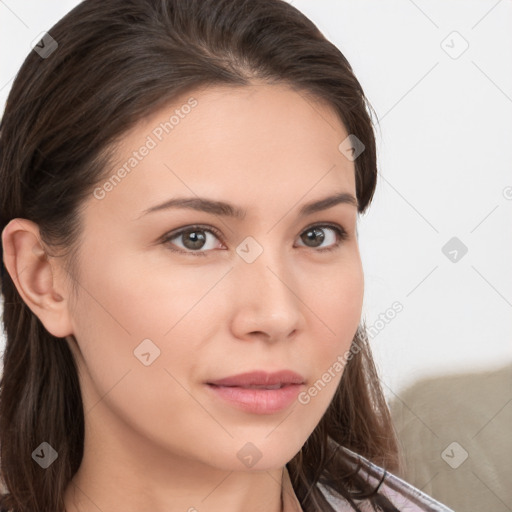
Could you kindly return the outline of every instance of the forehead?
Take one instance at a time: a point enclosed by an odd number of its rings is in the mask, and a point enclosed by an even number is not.
[[[224,86],[206,87],[183,94],[138,123],[124,135],[114,154],[114,164],[106,175],[106,181],[117,174],[122,174],[122,180],[116,179],[102,203],[102,207],[131,208],[134,217],[155,202],[184,194],[215,197],[258,209],[266,208],[261,201],[297,202],[322,196],[334,189],[355,193],[354,165],[337,147],[349,135],[339,118],[330,106],[286,85],[256,84],[242,87]]]

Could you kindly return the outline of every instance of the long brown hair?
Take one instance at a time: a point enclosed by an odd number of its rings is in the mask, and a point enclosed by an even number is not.
[[[356,192],[360,214],[367,209],[376,188],[377,170],[372,108],[345,57],[301,12],[283,0],[84,0],[51,28],[43,44],[29,53],[14,81],[0,126],[0,232],[12,218],[26,218],[37,224],[45,246],[66,250],[68,270],[72,276],[81,235],[80,206],[105,175],[114,146],[129,128],[179,95],[205,85],[250,85],[253,78],[268,83],[283,83],[331,106],[339,116],[349,134],[354,134],[365,146],[355,162]],[[14,282],[2,266],[3,321],[6,337],[0,392],[0,474],[5,491],[0,500],[0,506],[15,512],[63,512],[63,493],[82,461],[84,435],[84,414],[76,365],[66,339],[51,335],[20,297]],[[355,504],[365,494],[376,504],[382,502],[363,477],[353,469],[346,453],[336,447],[345,447],[392,471],[397,468],[397,447],[393,428],[370,352],[365,327],[360,324],[340,384],[328,410],[298,454],[287,465],[296,494],[305,512],[332,510],[315,484],[322,482]],[[32,452],[44,440],[57,450],[59,458],[44,471],[32,460]]]

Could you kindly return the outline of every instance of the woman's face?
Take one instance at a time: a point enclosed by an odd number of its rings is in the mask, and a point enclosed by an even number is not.
[[[85,410],[86,443],[98,436],[104,440],[105,453],[133,443],[130,452],[118,456],[122,461],[150,452],[228,470],[280,468],[298,452],[327,409],[341,378],[340,362],[344,360],[360,320],[364,285],[356,231],[357,207],[345,201],[301,214],[303,206],[340,193],[355,196],[354,162],[338,148],[349,135],[332,110],[286,87],[264,84],[240,88],[217,87],[189,93],[137,125],[123,139],[110,172],[86,202],[83,212],[84,236],[79,258],[78,297],[69,307],[74,338],[67,336],[78,362]],[[251,371],[274,372],[287,369],[302,375],[304,383],[282,391],[215,388],[206,383]],[[190,199],[189,207],[170,207],[147,211],[172,199]],[[227,207],[214,206],[215,202],[229,203],[232,209],[247,212],[242,216],[231,216]],[[243,403],[236,403],[224,397],[237,392]],[[336,227],[346,232],[346,238],[337,234]]]

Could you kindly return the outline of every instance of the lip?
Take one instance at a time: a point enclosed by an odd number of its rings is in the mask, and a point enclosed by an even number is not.
[[[288,408],[296,399],[298,394],[304,388],[305,380],[299,373],[288,370],[271,373],[260,371],[251,372],[212,381],[206,383],[207,388],[217,397],[246,412],[257,414],[273,414]],[[277,389],[256,388],[252,386],[282,386]]]
[[[213,384],[219,386],[234,386],[239,387],[262,386],[271,386],[279,384],[305,384],[305,379],[299,374],[290,370],[283,370],[270,373],[262,370],[258,370],[220,379],[207,381],[207,384]]]
[[[256,414],[273,414],[286,409],[297,399],[297,396],[304,387],[304,385],[298,384],[288,384],[279,389],[272,390],[244,388],[233,386],[216,386],[211,384],[207,384],[207,388],[217,397],[222,399],[231,405],[246,412]]]

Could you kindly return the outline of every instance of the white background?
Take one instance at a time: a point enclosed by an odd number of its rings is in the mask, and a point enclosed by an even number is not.
[[[429,375],[461,373],[499,367],[512,362],[512,232],[512,56],[512,1],[424,0],[293,0],[292,4],[306,14],[349,60],[380,120],[378,131],[379,183],[372,206],[359,222],[359,238],[365,274],[365,301],[363,313],[368,326],[378,326],[378,333],[370,339],[387,394],[399,392],[417,379]],[[0,107],[2,112],[14,77],[35,39],[79,2],[68,0],[0,1],[0,48]],[[454,236],[466,245],[469,251],[455,263],[449,260],[440,249]],[[385,325],[374,323],[397,300],[404,309]],[[466,52],[456,56],[468,44]]]

